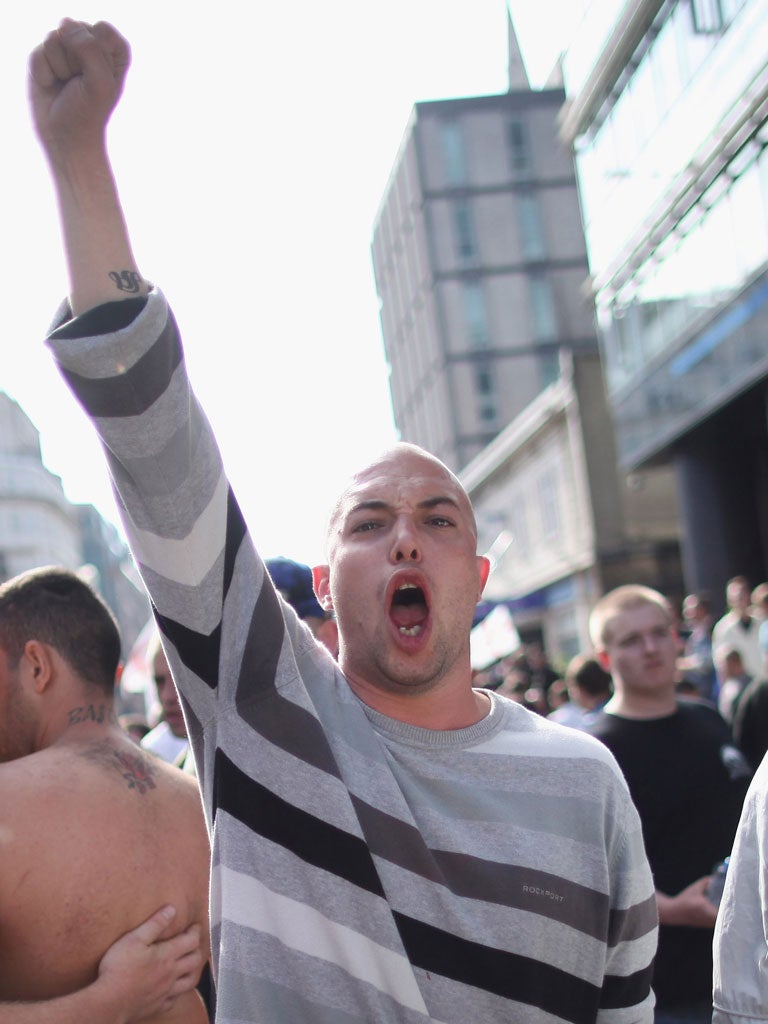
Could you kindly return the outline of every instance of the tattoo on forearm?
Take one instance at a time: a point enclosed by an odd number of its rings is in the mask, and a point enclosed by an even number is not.
[[[115,284],[118,290],[126,292],[130,294],[138,294],[141,286],[142,279],[136,272],[127,270],[121,271],[113,271],[109,272],[109,277]]]
[[[68,713],[69,725],[79,724],[87,721],[91,721],[100,724],[107,722],[115,724],[117,720],[113,710],[109,705],[103,704],[89,704],[84,706],[80,706],[70,709]]]
[[[127,783],[129,789],[134,789],[143,796],[149,789],[155,789],[156,785],[153,778],[154,770],[146,758],[140,755],[129,754],[114,750],[114,754],[119,764],[120,771]]]

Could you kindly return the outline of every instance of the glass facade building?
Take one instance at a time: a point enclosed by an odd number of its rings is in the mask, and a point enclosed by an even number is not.
[[[768,365],[768,0],[637,0],[631,3],[593,0],[562,62],[568,100],[561,114],[561,134],[575,153],[606,383],[616,428],[619,462],[628,471],[659,464],[675,465],[680,504],[684,566],[687,589],[708,589],[720,600],[728,576],[744,572],[754,584],[768,578],[768,449],[766,396]]]

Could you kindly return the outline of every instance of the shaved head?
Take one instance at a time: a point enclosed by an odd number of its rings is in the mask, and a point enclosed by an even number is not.
[[[477,533],[475,516],[468,494],[456,475],[438,458],[419,446],[408,442],[400,442],[384,451],[376,458],[349,478],[329,515],[326,530],[326,548],[329,554],[333,544],[333,538],[345,514],[357,505],[357,500],[370,484],[378,479],[384,479],[406,467],[415,476],[429,475],[437,484],[442,476],[446,485],[432,500],[443,499],[456,507],[468,521],[476,539]]]

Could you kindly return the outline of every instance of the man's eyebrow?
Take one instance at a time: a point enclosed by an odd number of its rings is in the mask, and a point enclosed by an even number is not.
[[[446,495],[438,495],[424,500],[418,503],[417,507],[421,509],[432,509],[442,505],[449,505],[458,510],[460,509],[459,502],[453,497]]]
[[[388,503],[381,499],[369,499],[357,503],[348,509],[347,515],[351,515],[363,511],[387,510],[391,507]]]

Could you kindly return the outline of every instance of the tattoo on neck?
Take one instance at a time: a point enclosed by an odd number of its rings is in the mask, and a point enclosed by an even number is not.
[[[155,772],[147,759],[141,755],[125,753],[114,749],[114,754],[119,764],[119,769],[127,784],[129,789],[135,789],[140,795],[144,795],[148,790],[157,788],[153,776]]]
[[[127,270],[121,271],[111,271],[108,276],[115,284],[118,290],[126,292],[130,294],[139,294],[142,279],[136,272]]]
[[[69,725],[74,725],[89,721],[99,724],[109,723],[110,724],[116,724],[117,720],[116,716],[111,706],[102,703],[97,705],[91,704],[76,707],[69,710],[68,713]]]

